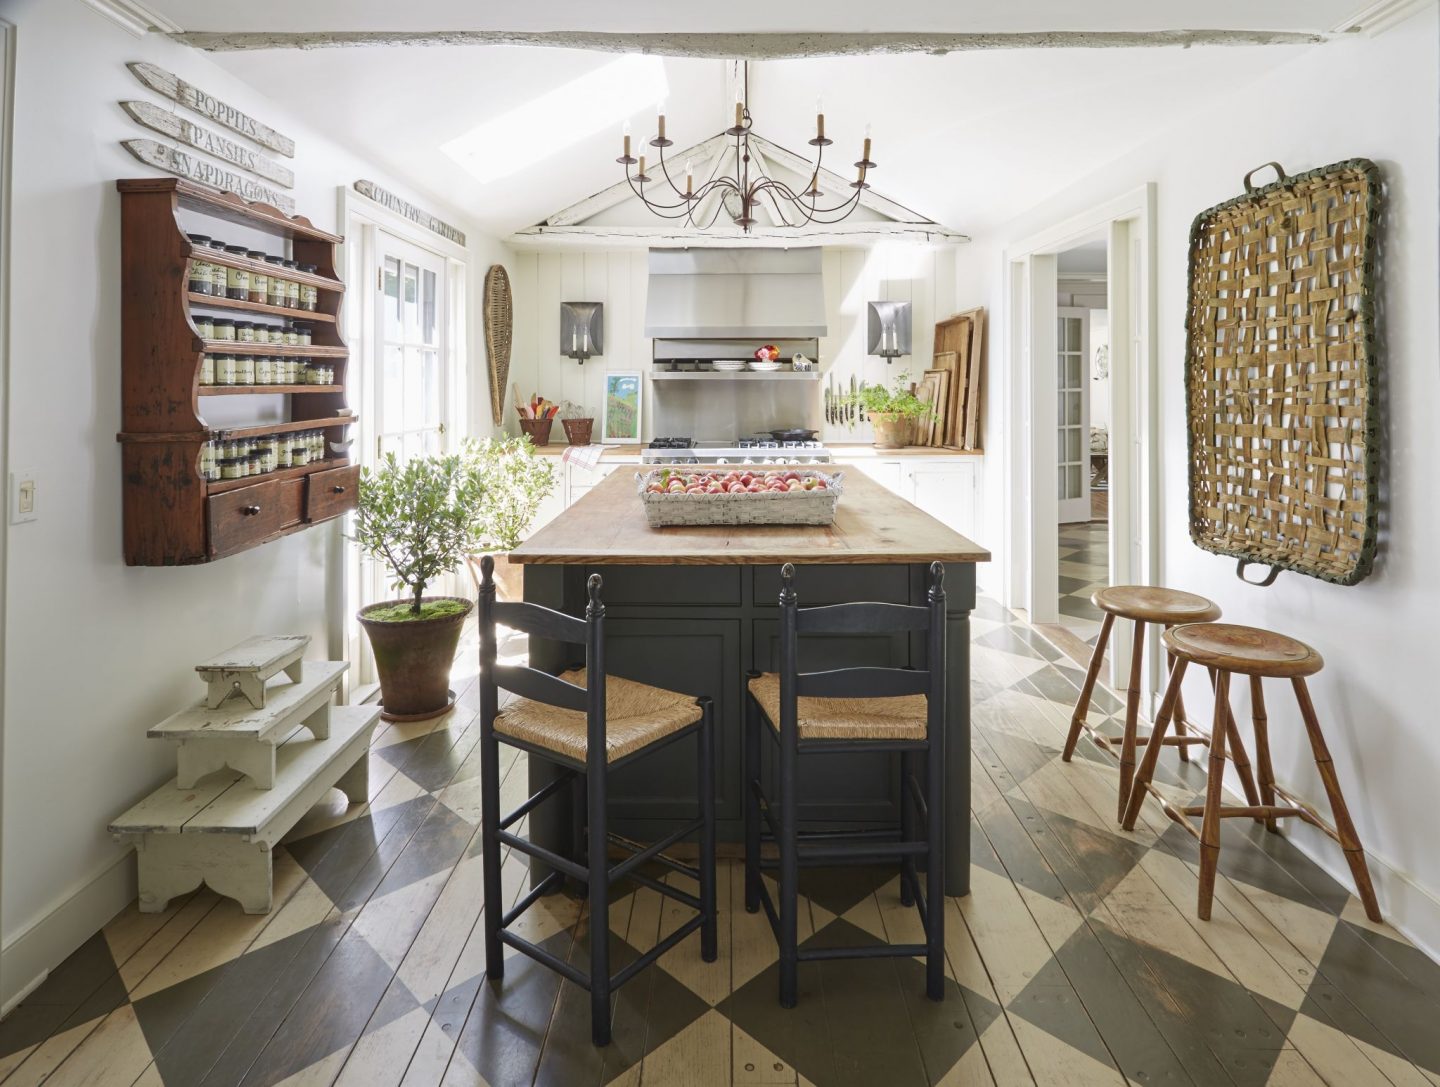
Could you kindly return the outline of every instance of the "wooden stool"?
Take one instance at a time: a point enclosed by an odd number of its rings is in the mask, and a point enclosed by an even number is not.
[[[1296,816],[1316,826],[1342,846],[1367,916],[1376,923],[1382,920],[1361,845],[1352,822],[1304,678],[1322,670],[1322,656],[1306,644],[1274,632],[1232,624],[1208,623],[1176,626],[1162,636],[1174,664],[1152,736],[1163,737],[1180,699],[1180,686],[1189,663],[1205,666],[1214,678],[1216,701],[1210,748],[1209,777],[1204,805],[1175,809],[1150,785],[1160,744],[1148,747],[1131,793],[1123,825],[1132,830],[1147,790],[1159,797],[1166,814],[1196,836],[1201,845],[1198,917],[1209,920],[1220,847],[1219,827],[1222,817],[1252,817],[1274,831],[1277,817]],[[1310,807],[1274,782],[1262,685],[1263,678],[1290,679],[1336,825],[1326,824]],[[1248,774],[1248,763],[1229,703],[1229,684],[1232,673],[1249,676],[1259,777],[1258,790]],[[1247,795],[1247,806],[1225,806],[1220,802],[1227,738]],[[1203,815],[1202,827],[1198,834],[1187,816]]]
[[[1177,703],[1175,719],[1176,735],[1157,740],[1158,730],[1149,737],[1137,737],[1145,627],[1151,623],[1163,625],[1167,630],[1176,625],[1208,622],[1219,618],[1222,610],[1209,599],[1187,592],[1151,586],[1111,586],[1094,591],[1091,603],[1106,613],[1073,716],[1061,759],[1070,762],[1083,729],[1099,747],[1114,754],[1113,739],[1100,733],[1085,720],[1115,618],[1130,619],[1134,625],[1130,678],[1127,690],[1125,724],[1119,755],[1120,773],[1117,820],[1123,819],[1131,792],[1138,746],[1166,744],[1179,747],[1181,759],[1188,762],[1188,745],[1208,743],[1201,735],[1186,735],[1187,722],[1182,701]],[[1174,656],[1169,655],[1169,666],[1174,669]]]

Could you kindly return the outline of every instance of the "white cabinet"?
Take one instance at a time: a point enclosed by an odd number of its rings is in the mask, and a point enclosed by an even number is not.
[[[961,534],[973,539],[980,534],[979,516],[980,506],[979,492],[982,461],[978,458],[950,456],[924,456],[908,455],[889,458],[872,457],[837,458],[837,465],[847,471],[860,471]]]
[[[592,469],[587,469],[574,464],[565,464],[567,473],[566,484],[568,499],[566,504],[572,504],[585,494],[603,479],[614,471],[634,467],[625,464],[601,462]]]

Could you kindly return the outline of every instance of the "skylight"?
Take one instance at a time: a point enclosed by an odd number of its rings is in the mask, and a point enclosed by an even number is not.
[[[626,56],[543,94],[443,144],[441,150],[479,181],[487,182],[506,177],[564,151],[575,144],[643,110],[650,109],[667,94],[668,86],[662,58],[651,56]]]

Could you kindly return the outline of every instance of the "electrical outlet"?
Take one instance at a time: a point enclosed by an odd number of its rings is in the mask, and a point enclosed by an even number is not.
[[[37,473],[33,470],[21,470],[10,473],[10,521],[13,525],[34,521],[38,518],[38,509],[37,500],[38,484]]]

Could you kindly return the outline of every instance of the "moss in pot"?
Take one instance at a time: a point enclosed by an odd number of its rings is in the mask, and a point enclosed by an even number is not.
[[[876,448],[900,448],[914,444],[917,424],[936,415],[929,402],[921,400],[914,392],[907,373],[899,373],[890,387],[882,385],[866,385],[843,399],[842,404],[859,406],[872,426]]]
[[[364,552],[387,566],[400,599],[368,605],[357,615],[370,640],[380,678],[383,715],[388,720],[419,720],[442,714],[450,708],[449,675],[465,619],[474,605],[463,597],[425,596],[426,586],[439,576],[456,570],[467,554],[477,549],[485,539],[484,466],[476,448],[469,444],[457,455],[416,457],[402,464],[390,453],[378,468],[361,473],[354,538]]]

